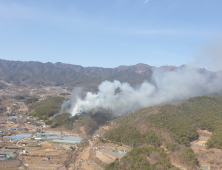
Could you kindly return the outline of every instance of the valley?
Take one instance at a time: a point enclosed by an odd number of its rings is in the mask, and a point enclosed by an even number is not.
[[[1,79],[2,86],[0,90],[1,107],[0,114],[0,131],[1,135],[0,142],[0,169],[51,170],[87,170],[91,169],[100,170],[126,170],[130,169],[143,170],[187,170],[210,169],[219,170],[222,168],[221,164],[222,152],[221,153],[222,129],[222,98],[219,93],[211,95],[188,98],[177,102],[171,102],[164,104],[145,107],[133,110],[129,113],[125,114],[115,113],[110,109],[105,108],[96,108],[89,112],[83,112],[73,116],[65,110],[61,111],[64,105],[69,109],[73,105],[69,105],[70,99],[75,98],[76,92],[69,87],[64,85],[58,86],[51,86],[28,84],[25,82],[19,85],[12,81],[7,82]],[[90,92],[88,86],[80,92],[84,96],[91,94],[101,93],[101,89],[92,88]],[[125,92],[121,89],[115,89],[114,97],[122,95]],[[137,69],[135,74],[141,74]],[[166,71],[168,72],[169,67],[165,67]],[[143,69],[140,64],[139,69]]]
[[[201,130],[201,121],[197,128],[197,137],[189,137],[190,142],[182,141],[172,136],[175,130],[169,131],[169,126],[168,121],[172,122],[170,114],[166,117],[159,112],[167,111],[165,114],[177,113],[175,108],[179,107],[182,115],[181,109],[191,102],[194,108],[196,102],[199,108],[202,103],[213,101],[219,102],[221,97],[217,97],[205,97],[193,99],[170,105],[157,106],[140,109],[130,114],[111,121],[102,125],[98,125],[98,130],[94,131],[91,135],[86,132],[88,132],[85,125],[92,121],[87,115],[80,115],[78,119],[74,120],[73,127],[71,129],[61,124],[55,128],[52,128],[46,124],[48,119],[42,120],[37,117],[30,116],[30,112],[20,112],[17,110],[12,114],[6,114],[8,111],[1,118],[2,135],[1,142],[1,153],[12,153],[12,160],[6,160],[1,162],[1,166],[9,169],[13,168],[22,169],[22,168],[35,170],[42,169],[83,169],[112,169],[112,164],[118,160],[127,159],[126,155],[144,146],[147,150],[151,145],[155,148],[163,148],[163,150],[155,151],[165,153],[170,161],[169,163],[176,168],[183,169],[204,169],[208,168],[219,170],[221,166],[220,158],[222,155],[221,149],[207,147],[207,141],[212,137],[212,132],[205,130]],[[181,158],[185,149],[190,147],[193,151],[194,157],[198,161],[198,165],[192,160],[185,161],[185,158]],[[12,138],[6,138],[8,134],[12,136],[18,134],[30,134],[30,137],[18,140],[14,142],[10,142]],[[72,141],[72,136],[76,138],[81,138],[84,140],[80,144],[65,143],[68,138]],[[160,161],[158,154],[155,156],[149,155],[147,158],[151,164],[156,162],[155,158]],[[39,104],[43,101],[39,101],[38,108],[33,107],[34,103],[27,108],[38,109],[46,106]],[[20,159],[23,162],[14,163],[14,166],[12,162]],[[212,111],[213,108],[208,107],[201,105]],[[216,119],[220,122],[217,116],[211,113]],[[176,120],[183,128],[187,128]],[[118,169],[118,166],[114,165],[115,169]],[[117,138],[120,133],[121,139]],[[12,146],[12,149],[5,149]],[[163,119],[157,116],[163,116]],[[124,129],[129,130],[127,133]],[[187,107],[186,111],[190,111]],[[148,119],[152,119],[151,123]],[[187,124],[190,120],[186,120]],[[212,127],[212,124],[207,125]],[[6,163],[11,161],[11,164]],[[137,165],[135,161],[134,166]],[[183,121],[186,119],[184,116]],[[116,132],[113,130],[118,129]],[[5,100],[11,100],[10,98]],[[114,132],[114,134],[109,134]]]
[[[181,0],[39,0],[0,0],[0,170],[222,170],[222,41],[221,0],[197,0],[191,1]]]

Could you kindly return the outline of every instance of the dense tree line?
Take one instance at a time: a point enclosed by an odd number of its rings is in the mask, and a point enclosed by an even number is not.
[[[210,139],[209,138],[206,144],[207,148],[213,148],[213,147],[217,148],[222,149],[222,128],[219,128],[215,130]]]
[[[75,120],[78,120],[78,117],[77,116],[73,117],[72,118],[70,113],[64,113],[66,114],[62,114],[54,117],[53,121],[51,122],[52,124],[51,123],[51,128],[54,128],[58,126],[64,125],[66,127],[70,129],[73,127],[73,122],[74,124]]]
[[[25,99],[25,96],[17,95],[13,98],[17,100],[21,100]]]
[[[122,158],[119,160],[117,159],[112,163],[106,166],[106,170],[152,170],[156,169],[163,170],[179,170],[179,169],[172,165],[169,158],[165,152],[164,149],[159,149],[152,147],[143,147],[135,149],[134,149],[128,153]],[[149,160],[147,158],[148,156]]]
[[[144,115],[140,114],[141,110],[139,110],[134,114],[130,114],[119,119],[120,120],[113,121],[120,125],[116,131],[118,134],[118,131],[122,133],[121,128],[125,126],[126,127],[134,125],[136,127],[140,122],[144,121],[148,124],[152,124],[156,129],[166,129],[171,132],[172,136],[176,143],[185,145],[190,147],[190,142],[197,139],[199,137],[197,131],[197,127],[203,130],[207,130],[213,133],[211,140],[208,141],[207,146],[210,147],[222,148],[222,144],[221,140],[222,122],[222,96],[208,97],[204,96],[202,97],[198,97],[192,98],[186,101],[179,105],[168,104],[160,107],[158,114]],[[138,120],[137,117],[141,117]],[[149,108],[146,109],[149,110]]]
[[[172,104],[168,104],[163,106],[158,106],[158,114],[148,114],[153,107],[141,109],[135,112],[115,120],[112,122],[116,127],[112,129],[105,134],[104,137],[112,141],[119,142],[132,146],[132,144],[138,148],[145,144],[149,144],[156,148],[160,145],[160,143],[165,145],[168,150],[173,152],[177,152],[180,145],[185,146],[180,155],[179,154],[180,159],[188,165],[192,165],[193,166],[198,165],[198,161],[193,151],[189,146],[191,141],[196,140],[199,136],[197,132],[197,129],[207,130],[213,133],[212,137],[208,140],[207,145],[208,149],[213,147],[222,149],[222,97],[220,96],[208,97],[205,96],[201,97],[195,97],[176,105]],[[160,133],[161,129],[165,131],[168,131],[172,140],[171,142],[167,141]],[[139,129],[142,123],[147,125],[150,130],[145,134],[140,132]]]
[[[166,127],[172,134],[173,139],[178,143],[186,144],[186,146],[190,146],[190,142],[198,138],[197,127],[203,130],[207,130],[213,133],[212,138],[208,141],[207,146],[210,147],[222,148],[221,136],[222,126],[222,97],[218,96],[214,97],[209,97],[203,96],[205,97],[198,97],[192,98],[182,104],[178,106],[170,105],[166,105],[161,108],[161,113],[147,117],[148,121],[152,121],[156,127]]]
[[[34,97],[29,99],[24,100],[24,103],[27,105],[34,103],[38,101],[38,98]]]
[[[79,115],[73,116],[72,117],[70,113],[65,113],[60,115],[54,116],[52,120],[47,120],[46,122],[47,124],[51,124],[51,128],[55,128],[59,126],[64,126],[69,129],[76,128],[74,129],[78,129],[83,126],[86,133],[86,134],[90,135],[94,134],[92,133],[99,128],[99,126],[103,125],[108,121],[106,120],[110,120],[110,116],[111,116],[109,112],[103,111],[103,113],[101,112],[97,112],[93,114],[91,114],[83,113]]]
[[[159,137],[154,132],[150,132],[145,134],[140,134],[140,132],[134,127],[127,125],[123,125],[121,126],[113,129],[107,132],[104,136],[106,138],[112,141],[124,143],[124,144],[132,146],[139,146],[145,144],[150,144],[156,147],[159,147],[160,143]]]
[[[64,98],[62,97],[51,97],[47,99],[39,102],[37,103],[32,104],[29,108],[34,110],[34,112],[30,114],[33,116],[40,117],[38,118],[46,120],[50,117],[58,113],[59,113],[61,106],[64,100]],[[35,100],[34,98],[33,100]]]

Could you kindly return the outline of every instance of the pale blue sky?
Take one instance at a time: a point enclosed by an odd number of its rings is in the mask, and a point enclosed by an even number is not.
[[[116,67],[120,65],[133,65],[139,63],[144,63],[156,66],[167,65],[180,65],[184,64],[203,54],[204,47],[222,34],[222,0],[113,0],[0,0],[0,58],[10,60],[52,62],[60,62],[86,66]]]

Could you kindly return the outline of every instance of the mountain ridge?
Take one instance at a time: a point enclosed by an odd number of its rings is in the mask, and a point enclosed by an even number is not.
[[[134,86],[140,84],[145,81],[151,82],[152,73],[154,69],[162,69],[165,71],[172,71],[176,69],[183,69],[184,65],[178,67],[174,66],[165,66],[157,67],[151,66],[147,64],[139,63],[135,65],[125,66],[122,65],[114,68],[92,67],[84,67],[79,65],[67,64],[59,62],[55,63],[43,63],[36,61],[25,61],[27,62],[19,61],[14,61],[4,60],[0,59],[0,79],[7,82],[11,82],[18,85],[28,85],[51,86],[58,86],[62,85],[69,86],[81,86],[89,88],[96,88],[102,81],[107,80],[111,81],[115,80],[119,80],[121,82],[127,82]],[[215,75],[220,73],[218,72],[211,72],[211,73]],[[200,73],[203,69],[199,69]],[[205,71],[209,72],[205,68],[204,72]]]

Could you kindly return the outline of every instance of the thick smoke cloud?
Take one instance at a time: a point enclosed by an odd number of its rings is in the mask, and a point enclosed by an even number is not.
[[[123,115],[133,111],[137,109],[154,105],[163,104],[183,100],[195,96],[210,95],[222,92],[222,80],[214,73],[196,69],[189,67],[180,67],[173,71],[166,71],[159,69],[154,70],[152,78],[152,83],[146,82],[134,88],[127,83],[121,83],[118,81],[111,82],[109,81],[105,81],[100,84],[98,88],[98,92],[94,93],[88,92],[84,98],[79,95],[81,94],[80,89],[74,89],[74,93],[70,99],[63,104],[61,111],[61,113],[68,112],[72,114],[73,116],[82,112],[82,111],[87,112],[91,111],[93,109],[98,109],[102,108],[107,109],[111,109],[115,115],[119,115],[119,114]],[[115,92],[118,88],[119,92]]]

